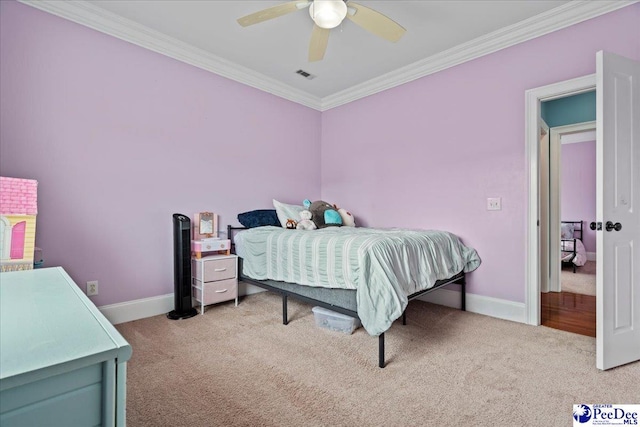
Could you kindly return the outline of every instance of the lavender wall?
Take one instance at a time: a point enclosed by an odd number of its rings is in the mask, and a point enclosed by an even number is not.
[[[168,58],[19,3],[1,1],[0,6],[0,174],[39,180],[39,209],[36,244],[43,249],[46,266],[62,265],[82,288],[87,280],[99,280],[100,294],[93,301],[101,305],[173,293],[172,234],[172,214],[212,210],[220,214],[222,224],[237,223],[235,216],[245,210],[270,207],[272,197],[291,202],[320,196],[320,164],[308,161],[320,155],[321,113]]]
[[[561,149],[560,191],[561,195],[561,219],[569,221],[583,220],[583,242],[587,252],[596,252],[596,242],[595,231],[589,229],[589,223],[596,220],[596,141],[562,144]]]
[[[527,184],[524,132],[524,90],[595,72],[595,51],[604,49],[640,60],[639,36],[640,3],[600,17],[328,111],[320,113],[173,60],[18,3],[0,1],[0,170],[3,175],[38,179],[40,183],[37,244],[44,249],[46,265],[63,265],[79,284],[96,279],[100,281],[100,295],[93,301],[101,305],[172,293],[171,213],[216,210],[223,224],[234,221],[238,211],[269,207],[272,196],[290,202],[319,197],[351,209],[361,225],[436,228],[454,231],[479,252],[484,264],[470,276],[470,292],[515,301],[524,301],[525,283]],[[503,211],[487,212],[486,197],[502,197]]]
[[[525,90],[594,73],[596,51],[605,49],[640,61],[640,38],[637,33],[640,20],[640,3],[483,57],[323,113],[322,122],[322,198],[350,209],[361,223],[373,226],[396,226],[445,229],[457,233],[465,243],[477,249],[484,263],[469,278],[469,292],[519,302],[525,299],[526,226],[528,191],[528,172],[525,151]],[[486,211],[486,197],[502,197],[502,211]]]

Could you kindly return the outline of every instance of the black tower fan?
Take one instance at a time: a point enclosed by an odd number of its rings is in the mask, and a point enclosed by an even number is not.
[[[190,238],[191,230],[189,217],[176,213],[173,217],[174,243],[174,297],[175,309],[167,314],[168,318],[174,320],[192,317],[197,314],[196,309],[192,307],[191,292],[191,271]]]

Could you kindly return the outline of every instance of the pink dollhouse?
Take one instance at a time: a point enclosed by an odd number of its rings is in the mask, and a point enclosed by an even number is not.
[[[0,267],[2,272],[21,270],[28,270],[33,268],[34,256],[37,207],[37,180],[4,177],[0,177]]]

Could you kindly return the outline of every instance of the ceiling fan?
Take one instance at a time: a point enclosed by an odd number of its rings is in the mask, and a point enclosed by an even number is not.
[[[314,23],[309,46],[309,62],[322,60],[326,51],[330,30],[336,27],[346,18],[368,31],[389,41],[396,42],[403,36],[406,30],[390,18],[372,9],[347,0],[295,0],[259,11],[240,18],[236,21],[243,27],[252,25],[282,16],[289,13],[309,7],[309,13]]]

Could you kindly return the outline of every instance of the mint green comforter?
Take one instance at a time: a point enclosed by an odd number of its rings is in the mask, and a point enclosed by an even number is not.
[[[358,313],[364,327],[370,335],[378,335],[386,331],[396,319],[401,316],[408,303],[408,295],[432,287],[437,280],[448,279],[461,271],[468,272],[475,270],[481,262],[476,251],[462,244],[457,236],[446,231],[333,227],[317,230],[292,230],[269,226],[244,230],[235,235],[236,253],[243,258],[243,275],[260,280],[268,279],[321,287],[355,289]]]

